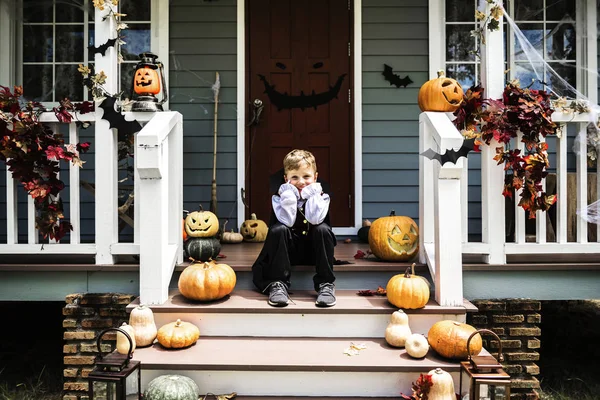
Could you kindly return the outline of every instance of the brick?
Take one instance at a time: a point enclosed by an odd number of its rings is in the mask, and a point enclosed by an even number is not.
[[[525,372],[531,375],[538,375],[540,374],[540,370],[539,366],[535,364],[530,364],[532,365],[525,365]]]
[[[131,303],[135,298],[135,296],[126,294],[102,293],[90,293],[83,296],[81,300],[80,304],[84,304],[103,305],[110,304],[127,305]]]
[[[95,357],[93,356],[83,356],[80,355],[76,356],[65,356],[64,359],[64,364],[67,365],[93,365],[95,361]]]
[[[63,376],[67,378],[74,378],[78,376],[79,370],[78,368],[67,368],[63,370]]]
[[[62,323],[63,328],[76,328],[77,326],[77,320],[75,319],[66,319],[64,320],[63,321],[63,325]]]
[[[65,382],[63,385],[63,389],[66,391],[88,391],[88,382]]]
[[[75,332],[64,332],[63,336],[64,340],[76,340],[95,339],[96,337],[96,333],[92,331],[77,331]]]
[[[522,344],[521,340],[501,340],[502,345],[503,349],[520,349]],[[497,340],[490,340],[490,348],[495,349],[499,349],[499,344]],[[466,345],[465,348],[466,350]]]
[[[62,398],[62,400],[79,400],[79,397],[77,395],[67,394],[69,395],[64,395]]]
[[[81,377],[84,378],[88,378],[89,373],[93,371],[93,368],[83,368],[81,371]]]
[[[508,300],[506,305],[508,311],[541,311],[541,302],[537,300],[523,299],[512,299]]]
[[[109,318],[110,319],[104,319],[95,318],[91,319],[83,319],[81,323],[82,328],[108,328],[113,326],[113,320]]]
[[[541,329],[538,327],[527,328],[521,327],[517,327],[519,328],[509,328],[509,335],[512,336],[540,336],[541,334]]]
[[[539,349],[541,346],[541,341],[538,339],[527,340],[527,348],[530,349]]]
[[[477,307],[479,312],[486,311],[504,311],[506,310],[506,306],[505,302],[496,301],[484,300],[482,301],[477,301],[473,302],[476,307]]]
[[[538,361],[539,359],[539,353],[535,352],[511,352],[509,353],[505,353],[509,361]]]
[[[105,307],[101,308],[100,308],[98,312],[99,316],[104,317],[114,317],[121,318],[125,321],[128,317],[128,315],[125,308]]]
[[[526,389],[536,389],[540,388],[540,385],[538,380],[534,377],[530,378],[532,379],[512,379],[511,382],[511,389],[517,389],[521,388]]]
[[[76,293],[74,294],[70,294],[66,296],[65,300],[67,304],[79,304],[79,302],[82,296],[82,294]]]
[[[73,353],[77,353],[78,351],[78,345],[76,344],[68,344],[63,346],[63,353],[71,354]]]
[[[90,307],[82,307],[74,305],[68,305],[63,308],[63,315],[66,316],[91,316],[95,314],[95,309]]]
[[[524,322],[525,318],[523,315],[516,314],[518,315],[493,315],[492,317],[493,323],[520,323]]]
[[[96,343],[82,343],[80,349],[81,353],[97,353],[98,349],[97,348]],[[112,351],[112,347],[110,344],[106,343],[101,343],[101,348],[104,353],[107,353]]]
[[[492,327],[491,330],[499,336],[501,336],[505,335],[505,329],[500,327]]]
[[[536,324],[540,324],[541,322],[541,315],[536,313],[537,314],[533,314],[527,315],[526,319],[527,323]]]
[[[520,365],[516,364],[517,365],[511,364],[503,365],[503,367],[504,371],[511,375],[518,374],[522,373],[523,369],[524,368]]]
[[[488,323],[486,315],[478,314],[476,314],[472,316],[472,321],[470,322],[474,325],[485,325]]]

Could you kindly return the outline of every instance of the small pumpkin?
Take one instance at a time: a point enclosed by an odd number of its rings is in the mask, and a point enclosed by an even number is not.
[[[131,339],[131,345],[127,337],[121,332],[117,332],[116,339],[116,349],[119,354],[127,355],[131,346],[131,353],[135,350],[136,346],[135,331],[133,327],[129,325],[125,322],[118,328],[127,333]]]
[[[454,386],[453,378],[449,373],[445,371],[440,368],[438,368],[429,371],[427,375],[431,376],[432,382],[428,396],[428,400],[456,400],[456,396]]]
[[[371,221],[367,219],[365,219],[362,224],[362,227],[358,230],[357,235],[359,239],[360,242],[364,243],[368,243],[369,231],[370,231]]]
[[[467,324],[451,320],[443,320],[435,323],[430,329],[428,333],[428,342],[435,351],[442,356],[451,359],[466,360],[468,356],[467,347],[467,341],[470,335],[477,330],[474,327]],[[470,341],[469,346],[471,355],[478,355],[482,348],[482,339],[480,335],[475,335]]]
[[[412,333],[407,339],[405,343],[405,348],[408,355],[414,358],[423,358],[427,353],[430,347],[426,337],[421,334],[417,333]]]
[[[134,74],[134,91],[139,95],[146,95],[151,94],[155,95],[160,93],[160,79],[157,70],[147,66],[144,66],[137,69]]]
[[[249,220],[244,221],[240,228],[240,232],[246,242],[263,242],[266,238],[268,231],[268,227],[264,221],[258,220],[256,214],[252,213]]]
[[[143,394],[144,400],[197,400],[200,396],[200,390],[197,384],[189,377],[178,375],[163,375],[151,380]]]
[[[179,278],[178,285],[179,290],[183,296],[189,299],[204,301],[210,301],[220,299],[231,293],[236,284],[236,273],[229,265],[221,263],[217,264],[213,259],[209,262],[195,262],[184,269]]]
[[[185,219],[185,229],[188,236],[193,238],[202,237],[213,237],[218,233],[219,227],[219,221],[216,215],[209,211],[204,211],[201,206],[199,211],[194,211],[188,214]]]
[[[408,322],[408,316],[403,310],[399,310],[394,312],[391,316],[390,321],[385,331],[385,339],[388,344],[394,347],[404,347],[406,341],[411,334],[411,331]]]
[[[209,237],[205,238],[201,237],[192,237],[187,240],[183,246],[187,256],[199,261],[206,261],[217,258],[221,250],[221,242],[215,237]]]
[[[443,70],[437,72],[438,77],[424,83],[421,87],[418,94],[418,104],[421,111],[453,112],[460,107],[463,100],[464,94],[462,87],[456,80],[446,77]]]
[[[182,237],[184,242],[186,241],[188,237],[185,227],[185,219],[186,218],[182,219]]]
[[[395,211],[391,210],[390,216],[379,218],[372,223],[369,230],[368,239],[370,248],[374,255],[382,260],[389,261],[407,261],[414,257],[417,253],[419,248],[418,231],[418,227],[414,220],[406,216],[396,216]]]
[[[175,349],[188,347],[195,344],[199,337],[199,331],[198,327],[191,323],[182,321],[178,318],[177,321],[165,324],[158,330],[157,337],[158,342],[165,348],[175,348]]]
[[[132,309],[129,318],[129,325],[133,327],[135,333],[136,345],[139,347],[150,346],[154,341],[157,334],[157,330],[152,309],[147,306],[142,304]]]
[[[388,282],[386,288],[386,295],[389,302],[397,307],[407,309],[415,309],[424,307],[429,300],[430,294],[430,288],[428,283],[425,278],[415,275],[414,270],[415,262],[407,269],[404,274],[399,274],[392,277]]]
[[[241,233],[236,233],[232,228],[230,232],[225,231],[225,226],[227,225],[228,221],[229,220],[226,220],[223,226],[223,231],[224,231],[221,239],[221,243],[231,244],[235,244],[240,243],[243,241],[243,237]]]

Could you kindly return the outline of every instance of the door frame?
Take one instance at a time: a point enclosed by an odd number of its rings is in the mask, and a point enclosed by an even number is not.
[[[354,226],[344,227],[334,227],[333,230],[336,235],[356,235],[358,230],[361,226],[362,216],[362,28],[362,0],[349,0],[349,4],[353,4],[353,61],[351,66],[352,76],[352,92],[353,114],[351,119],[354,130],[354,141],[353,145],[354,153],[354,175],[353,179],[354,185],[353,205],[354,209]],[[247,94],[246,69],[247,65],[246,48],[246,0],[237,0],[237,108],[238,112],[237,127],[237,209],[238,221],[237,226],[241,226],[245,218],[245,207],[241,198],[241,191],[245,186],[246,173],[245,158],[246,113],[248,109],[247,100]]]

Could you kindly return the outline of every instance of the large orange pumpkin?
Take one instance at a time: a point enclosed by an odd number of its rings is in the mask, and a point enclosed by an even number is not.
[[[236,284],[236,275],[234,270],[227,264],[218,264],[213,260],[206,262],[195,262],[188,266],[181,274],[179,278],[178,285],[179,290],[183,296],[189,299],[204,301],[218,300],[231,293]]]
[[[415,309],[424,307],[428,302],[430,295],[430,290],[428,282],[424,278],[414,274],[414,262],[411,267],[407,268],[406,273],[393,276],[388,282],[386,288],[386,293],[388,301],[397,307],[407,309]]]
[[[374,255],[382,260],[391,261],[406,261],[411,259],[417,254],[419,246],[418,235],[418,226],[410,217],[404,216],[396,216],[393,209],[389,217],[380,217],[372,223],[368,234],[370,249]]]
[[[468,356],[467,345],[467,341],[469,337],[476,329],[470,325],[451,320],[443,320],[435,323],[430,329],[428,333],[428,341],[431,347],[439,354],[444,357],[452,359],[466,360]],[[482,348],[482,339],[480,335],[475,335],[470,341],[469,346],[471,355],[478,355]]]
[[[418,94],[418,104],[421,111],[452,112],[459,108],[463,100],[464,94],[462,87],[456,80],[445,77],[444,71],[438,71],[438,78],[427,81],[421,87]]]
[[[160,79],[157,70],[146,66],[137,69],[134,74],[134,90],[136,94],[142,95],[146,95],[151,94],[155,95],[160,93]]]

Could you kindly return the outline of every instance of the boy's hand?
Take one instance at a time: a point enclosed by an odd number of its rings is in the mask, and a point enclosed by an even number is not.
[[[301,192],[301,196],[303,199],[307,199],[315,195],[321,195],[322,193],[322,187],[320,183],[319,182],[315,182],[303,188]]]
[[[292,191],[297,199],[301,198],[300,197],[300,194],[295,186],[289,183],[285,183],[281,185],[278,191],[278,193],[281,197],[282,193],[283,193],[287,191]]]

